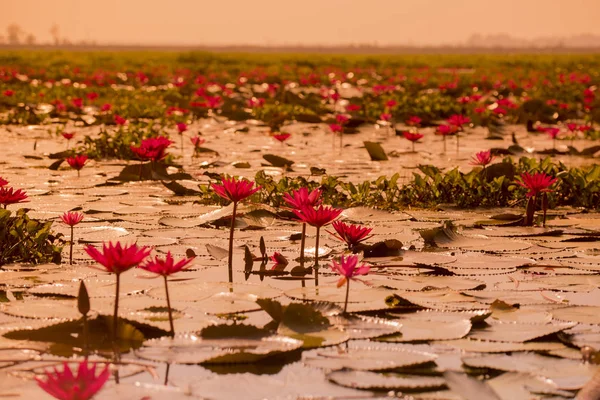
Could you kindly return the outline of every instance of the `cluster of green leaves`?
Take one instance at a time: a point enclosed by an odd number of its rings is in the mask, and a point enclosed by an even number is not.
[[[159,136],[160,130],[156,126],[139,124],[130,124],[113,132],[102,130],[98,136],[93,137],[85,135],[83,147],[77,150],[78,153],[85,153],[90,158],[98,160],[103,159],[116,159],[129,160],[136,159],[135,155],[131,150],[131,145],[139,145],[143,139]]]
[[[0,266],[5,264],[14,263],[31,263],[35,264],[51,262],[59,264],[61,260],[61,254],[64,243],[61,233],[57,235],[51,232],[52,221],[43,222],[35,219],[30,218],[27,214],[27,209],[20,209],[14,214],[8,210],[0,210]]]
[[[477,207],[496,207],[512,206],[523,201],[527,190],[516,184],[516,177],[525,172],[543,172],[559,178],[550,197],[551,206],[571,206],[592,209],[600,209],[600,164],[584,168],[568,167],[562,163],[556,163],[550,158],[540,160],[524,157],[515,162],[512,158],[508,157],[483,169],[478,167],[463,173],[457,167],[446,172],[432,165],[419,166],[419,172],[415,172],[411,181],[403,185],[399,184],[400,174],[389,177],[382,176],[375,180],[358,183],[344,182],[340,178],[328,175],[322,176],[320,182],[302,177],[284,177],[277,180],[261,171],[256,174],[255,182],[263,188],[253,196],[252,200],[277,207],[284,206],[283,195],[302,186],[312,190],[318,188],[322,190],[324,203],[339,207],[367,206],[390,210],[397,210],[409,207],[425,208],[434,207],[440,204],[453,204],[462,208]],[[210,204],[223,204],[221,199],[206,185],[200,185],[202,202]]]

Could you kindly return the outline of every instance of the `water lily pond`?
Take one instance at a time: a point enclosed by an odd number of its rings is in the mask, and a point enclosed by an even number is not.
[[[600,234],[598,150],[592,137],[555,138],[502,115],[493,129],[468,120],[449,136],[436,134],[443,123],[417,126],[399,118],[368,118],[337,134],[329,122],[361,93],[349,83],[340,90],[342,103],[326,101],[327,114],[318,121],[285,120],[276,128],[259,118],[233,119],[212,106],[205,116],[186,116],[184,127],[171,120],[128,116],[126,123],[103,123],[100,107],[52,116],[37,123],[5,124],[1,128],[0,186],[21,189],[28,199],[11,201],[4,191],[0,251],[0,399],[53,399],[37,380],[48,379],[47,373],[76,367],[84,360],[111,372],[93,399],[341,399],[392,398],[432,400],[493,399],[595,399],[600,391]],[[294,210],[282,197],[303,187],[318,191],[324,207],[339,211],[327,221],[315,222],[307,209]],[[152,250],[145,264],[122,252],[113,261],[94,254],[109,243]],[[330,222],[334,220],[371,229],[354,245],[345,243]],[[239,198],[217,189],[231,175],[262,188]],[[124,141],[139,157],[100,156],[120,135],[130,135]],[[170,139],[159,156],[152,156],[142,140],[158,136]],[[170,258],[188,262],[172,275],[156,272]],[[537,186],[523,178],[523,172],[548,173],[548,180]],[[424,134],[414,148],[402,131]],[[67,158],[84,153],[90,157],[78,165]],[[66,218],[65,212],[82,213],[82,221]],[[291,134],[282,141],[274,137],[275,130]],[[593,120],[581,118],[578,123],[595,127]],[[475,154],[490,150],[488,162]],[[455,168],[456,182],[446,180]],[[355,256],[357,265],[345,264]]]

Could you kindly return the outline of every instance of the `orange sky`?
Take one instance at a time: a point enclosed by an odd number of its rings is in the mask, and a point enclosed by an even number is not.
[[[263,45],[286,44],[338,44],[361,43],[430,45],[463,42],[473,33],[489,34],[507,33],[515,37],[530,39],[541,36],[566,36],[584,33],[600,34],[600,0],[304,0],[300,1],[288,0],[1,0],[0,31],[5,31],[7,24],[16,23],[42,41],[50,41],[50,28],[55,22],[60,28],[60,35],[73,40],[95,40],[100,43],[153,44],[258,44]]]

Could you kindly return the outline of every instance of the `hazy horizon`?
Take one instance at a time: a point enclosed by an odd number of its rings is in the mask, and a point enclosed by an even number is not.
[[[214,2],[187,0],[175,0],[168,2],[156,0],[105,0],[101,3],[78,0],[56,0],[52,2],[37,0],[4,0],[6,7],[0,15],[0,34],[5,35],[8,24],[17,24],[27,33],[34,35],[38,43],[51,42],[53,37],[50,31],[53,25],[59,26],[58,36],[74,42],[93,41],[99,44],[168,45],[301,45],[305,46],[362,44],[431,46],[463,43],[474,34],[487,35],[507,34],[516,38],[530,40],[542,37],[567,37],[584,34],[600,35],[600,0],[505,0],[501,2],[429,0],[372,0],[368,2],[347,0],[305,0],[301,2],[266,0],[245,1],[237,0]]]

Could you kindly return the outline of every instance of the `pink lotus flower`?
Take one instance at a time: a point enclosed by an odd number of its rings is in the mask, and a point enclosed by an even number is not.
[[[108,103],[106,103],[101,106],[100,111],[105,112],[107,112],[111,110],[112,109],[112,105]]]
[[[176,124],[177,129],[180,134],[184,133],[188,128],[187,124],[181,122]]]
[[[70,244],[69,263],[71,265],[73,264],[72,259],[73,255],[74,233],[74,226],[81,222],[84,217],[83,213],[71,212],[65,212],[60,218],[66,225],[70,226],[71,234]]]
[[[109,242],[108,245],[104,242],[102,252],[101,252],[91,245],[86,246],[85,250],[88,255],[103,266],[107,272],[114,273],[118,275],[138,265],[150,254],[151,250],[147,247],[138,247],[137,244],[127,245],[122,245],[118,241],[114,246],[112,242]]]
[[[398,104],[399,103],[395,100],[391,99],[392,100],[388,100],[385,104],[385,107],[389,109],[396,107]]]
[[[214,191],[221,197],[234,203],[237,203],[245,199],[260,190],[260,185],[253,189],[254,183],[245,179],[238,180],[234,177],[229,178],[223,178],[221,184],[212,183],[211,186]]]
[[[349,117],[343,114],[337,114],[336,116],[336,120],[337,124],[342,125],[346,124],[350,119]]]
[[[360,110],[361,108],[361,106],[356,104],[348,104],[346,107],[346,111],[352,113],[352,112],[356,112]]]
[[[8,184],[8,181],[1,177],[0,178],[0,187],[2,187]]]
[[[335,272],[342,276],[337,286],[339,287],[346,283],[346,280],[349,280],[357,276],[367,275],[370,270],[370,267],[363,264],[359,266],[358,263],[359,258],[357,255],[353,255],[346,257],[342,255],[339,263],[332,259],[331,269]]]
[[[392,114],[388,113],[382,113],[379,118],[383,121],[387,121],[389,122],[392,118]]]
[[[566,124],[569,131],[574,132],[578,130],[579,125],[575,123],[568,123]]]
[[[12,90],[8,89],[4,91],[3,94],[6,97],[11,97],[16,93]]]
[[[372,232],[372,228],[364,227],[360,225],[347,224],[341,221],[334,221],[332,225],[337,233],[337,235],[331,232],[328,232],[338,239],[346,243],[349,250],[353,250],[355,246],[369,238],[369,234]]]
[[[72,212],[66,212],[60,217],[63,222],[64,223],[69,226],[72,227],[76,225],[81,222],[84,217],[84,213]]]
[[[288,265],[288,261],[284,256],[277,252],[274,252],[272,256],[269,257],[271,261],[273,261],[274,262],[276,266],[283,266]]]
[[[452,135],[456,133],[456,129],[454,126],[448,125],[439,125],[437,128],[435,135],[440,135],[445,136],[449,135]]]
[[[86,94],[87,99],[91,101],[95,101],[99,96],[98,93],[94,92],[90,92]]]
[[[144,247],[138,247],[137,244],[127,245],[122,245],[118,241],[115,246],[110,241],[107,246],[104,242],[102,252],[90,245],[86,246],[84,250],[90,257],[103,266],[106,271],[116,275],[116,288],[113,319],[113,339],[116,340],[118,331],[118,310],[120,290],[120,277],[122,273],[140,264],[150,254],[151,249]]]
[[[305,186],[297,190],[287,193],[283,196],[283,200],[290,206],[296,209],[301,209],[304,207],[314,207],[321,204],[321,195],[322,193],[320,189],[315,189],[309,192]],[[304,261],[304,255],[306,235],[306,222],[303,222],[302,226],[300,256],[300,260]]]
[[[314,207],[320,204],[321,200],[320,198],[322,193],[320,189],[315,189],[309,192],[305,186],[299,189],[283,195],[283,199],[288,205],[297,209],[301,209],[304,207]]]
[[[484,107],[475,107],[473,110],[475,113],[480,114],[484,113],[486,110],[486,108]]]
[[[422,121],[418,116],[411,116],[407,119],[406,123],[407,125],[412,126],[420,126],[420,125]]]
[[[419,140],[424,137],[424,135],[419,133],[414,133],[406,131],[405,131],[403,132],[402,133],[404,138],[412,142],[415,142]]]
[[[214,191],[221,197],[230,201],[233,202],[232,219],[231,217],[229,244],[228,259],[228,264],[229,282],[233,283],[233,244],[235,221],[238,202],[242,201],[261,189],[260,185],[253,189],[254,182],[243,179],[238,181],[235,177],[227,178],[226,177],[222,179],[221,184],[212,183],[211,186]]]
[[[5,210],[8,205],[21,203],[26,202],[28,198],[27,194],[20,189],[15,190],[11,187],[4,186],[0,186],[0,206],[1,204]]]
[[[153,259],[151,259],[140,265],[137,267],[139,268],[152,273],[166,277],[186,269],[186,268],[193,260],[193,258],[186,258],[179,261],[175,262],[172,255],[169,251],[164,259],[162,259],[157,256]]]
[[[549,127],[544,129],[545,133],[546,133],[554,140],[559,135],[560,131],[560,129],[555,127]]]
[[[298,209],[293,210],[294,214],[305,224],[308,224],[316,228],[315,260],[315,267],[319,267],[318,266],[320,231],[321,227],[330,223],[338,217],[343,210],[330,207],[325,207],[321,205],[317,208],[315,208],[308,206],[304,206]],[[315,275],[315,279],[318,284],[318,270]],[[303,232],[304,234],[304,227]]]
[[[166,296],[169,319],[171,331],[171,336],[174,336],[174,325],[168,287],[168,276],[176,273],[185,270],[189,264],[193,261],[193,258],[180,259],[176,264],[173,257],[169,251],[164,259],[162,259],[157,256],[152,260],[150,260],[143,264],[137,267],[149,272],[154,273],[163,277],[164,281]]]
[[[107,364],[97,377],[96,370],[97,364],[93,362],[89,368],[86,359],[78,365],[77,375],[75,376],[67,363],[63,363],[63,371],[60,373],[56,367],[53,372],[46,371],[46,379],[35,378],[40,388],[55,398],[61,400],[88,400],[93,398],[102,388],[109,378],[110,372]]]
[[[341,133],[343,129],[341,125],[337,124],[329,124],[329,127],[333,134],[334,133]]]
[[[294,209],[293,211],[299,219],[299,220],[308,224],[315,227],[320,228],[331,223],[342,213],[343,209],[337,209],[320,205],[317,209],[309,206],[304,206],[298,209]]]
[[[526,173],[521,174],[520,178],[516,182],[517,184],[529,190],[527,197],[537,196],[541,193],[546,192],[551,192],[550,186],[552,186],[558,179],[553,177],[542,172],[539,172],[534,174],[530,174],[526,172]]]
[[[482,151],[475,154],[476,155],[472,157],[471,165],[477,165],[485,167],[486,166],[491,163],[494,158],[492,155],[490,150],[486,151]]]
[[[470,123],[470,119],[467,117],[463,115],[458,114],[454,114],[447,119],[448,124],[449,124],[456,127],[461,128],[465,125],[469,123]]]
[[[205,139],[200,136],[193,136],[195,137],[191,137],[190,140],[194,147],[196,149],[200,148],[201,145],[205,143]]]
[[[75,98],[71,100],[71,104],[76,108],[82,108],[83,106],[83,99],[81,98]]]
[[[128,121],[124,118],[121,116],[117,114],[115,114],[114,117],[114,121],[118,126],[122,126],[126,125]]]
[[[69,141],[69,140],[73,139],[73,138],[75,135],[74,131],[73,133],[62,132],[64,133],[60,134],[67,140]]]
[[[280,142],[282,143],[284,142],[291,137],[291,134],[289,133],[281,133],[273,135],[273,139],[274,138]]]
[[[350,280],[353,280],[357,276],[366,275],[370,272],[370,267],[364,264],[358,265],[358,256],[354,255],[347,257],[341,256],[339,263],[334,260],[330,266],[333,272],[335,272],[342,276],[337,284],[338,288],[346,284],[346,294],[344,308],[343,312],[346,313],[349,296],[349,292]]]
[[[173,142],[167,138],[162,136],[154,138],[149,138],[142,140],[141,144],[137,147],[132,145],[130,147],[131,151],[142,161],[150,160],[154,162],[162,161],[167,155],[166,150]]]
[[[78,172],[78,177],[80,172],[80,171],[85,165],[88,159],[88,155],[77,155],[72,157],[68,157],[66,160],[69,165]]]

